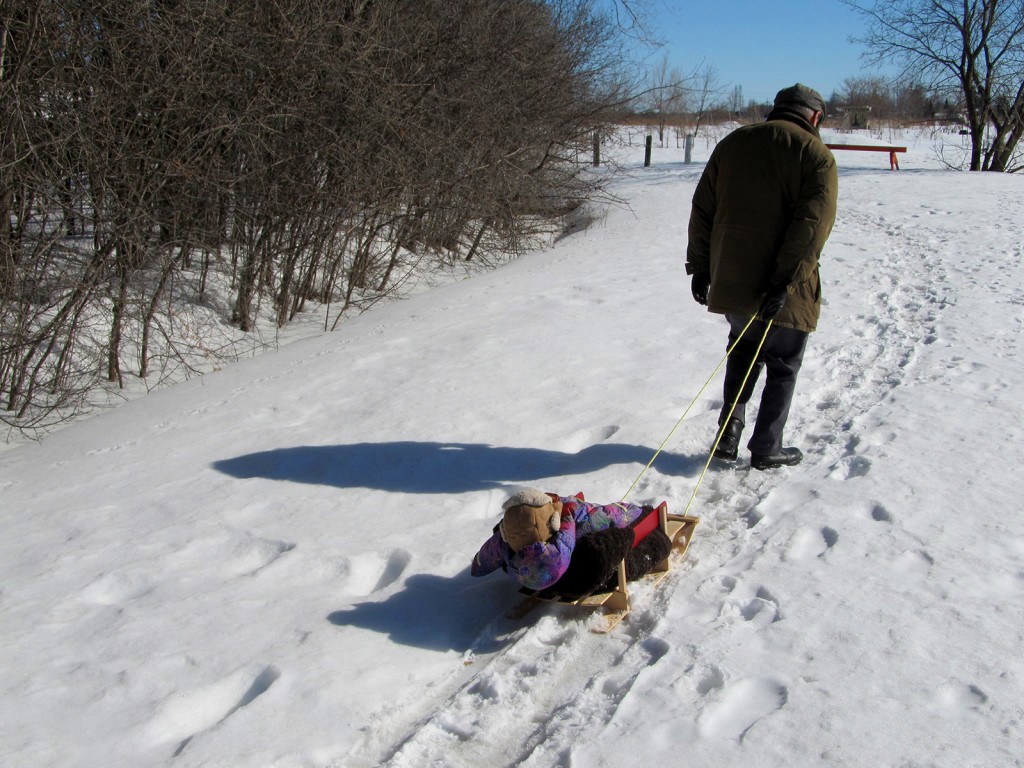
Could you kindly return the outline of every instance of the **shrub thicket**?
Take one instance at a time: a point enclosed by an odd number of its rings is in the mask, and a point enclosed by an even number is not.
[[[0,239],[0,418],[21,426],[72,414],[95,383],[148,375],[156,340],[173,355],[175,301],[185,283],[201,298],[211,269],[230,270],[234,297],[230,320],[241,330],[252,330],[260,303],[271,302],[278,324],[285,324],[310,300],[338,302],[342,310],[385,293],[411,258],[469,259],[486,250],[517,251],[539,223],[570,211],[595,192],[594,179],[575,155],[624,99],[616,25],[583,0],[285,0],[238,3],[231,0],[15,0],[0,12]]]

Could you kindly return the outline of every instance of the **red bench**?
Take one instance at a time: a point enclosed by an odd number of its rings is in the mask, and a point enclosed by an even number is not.
[[[890,170],[899,170],[899,165],[897,157],[897,153],[903,153],[907,151],[906,147],[882,145],[863,145],[841,144],[825,144],[829,149],[834,150],[873,151],[888,152],[890,161]]]

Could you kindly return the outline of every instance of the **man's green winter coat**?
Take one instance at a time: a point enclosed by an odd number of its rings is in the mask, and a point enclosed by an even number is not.
[[[839,182],[834,158],[811,123],[796,112],[775,109],[766,122],[737,129],[723,139],[714,150],[693,196],[687,253],[687,274],[710,273],[708,311],[749,317],[757,312],[766,293],[788,285],[786,304],[774,320],[775,324],[809,332],[815,330],[820,311],[819,257],[832,228],[836,213]]]

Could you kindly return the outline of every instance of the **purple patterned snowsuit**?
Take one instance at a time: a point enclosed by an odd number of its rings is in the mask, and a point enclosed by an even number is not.
[[[472,576],[484,576],[500,568],[518,584],[532,590],[543,590],[555,583],[566,572],[578,537],[610,528],[626,528],[644,512],[644,506],[622,502],[604,505],[587,502],[575,497],[560,497],[563,507],[560,530],[546,542],[535,543],[516,552],[502,539],[496,525],[493,533],[474,558],[471,570]]]

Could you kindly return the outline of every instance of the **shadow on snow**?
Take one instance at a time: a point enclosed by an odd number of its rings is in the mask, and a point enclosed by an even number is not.
[[[432,574],[417,574],[406,579],[401,589],[381,601],[357,603],[348,608],[327,615],[328,622],[341,627],[358,627],[386,635],[393,642],[426,650],[489,653],[500,649],[509,642],[508,634],[515,625],[503,617],[503,612],[516,603],[516,593],[511,580],[500,578],[473,579],[468,568],[453,577],[444,577]]]
[[[230,476],[242,479],[260,478],[343,488],[362,488],[404,493],[443,494],[462,493],[500,488],[509,483],[526,483],[549,477],[591,473],[619,463],[645,466],[654,454],[654,450],[641,446],[602,443],[571,453],[542,449],[499,447],[480,444],[400,441],[396,442],[321,446],[298,446],[248,454],[215,462],[214,468]],[[664,473],[680,476],[694,476],[700,469],[700,458],[661,453],[653,467]]]

